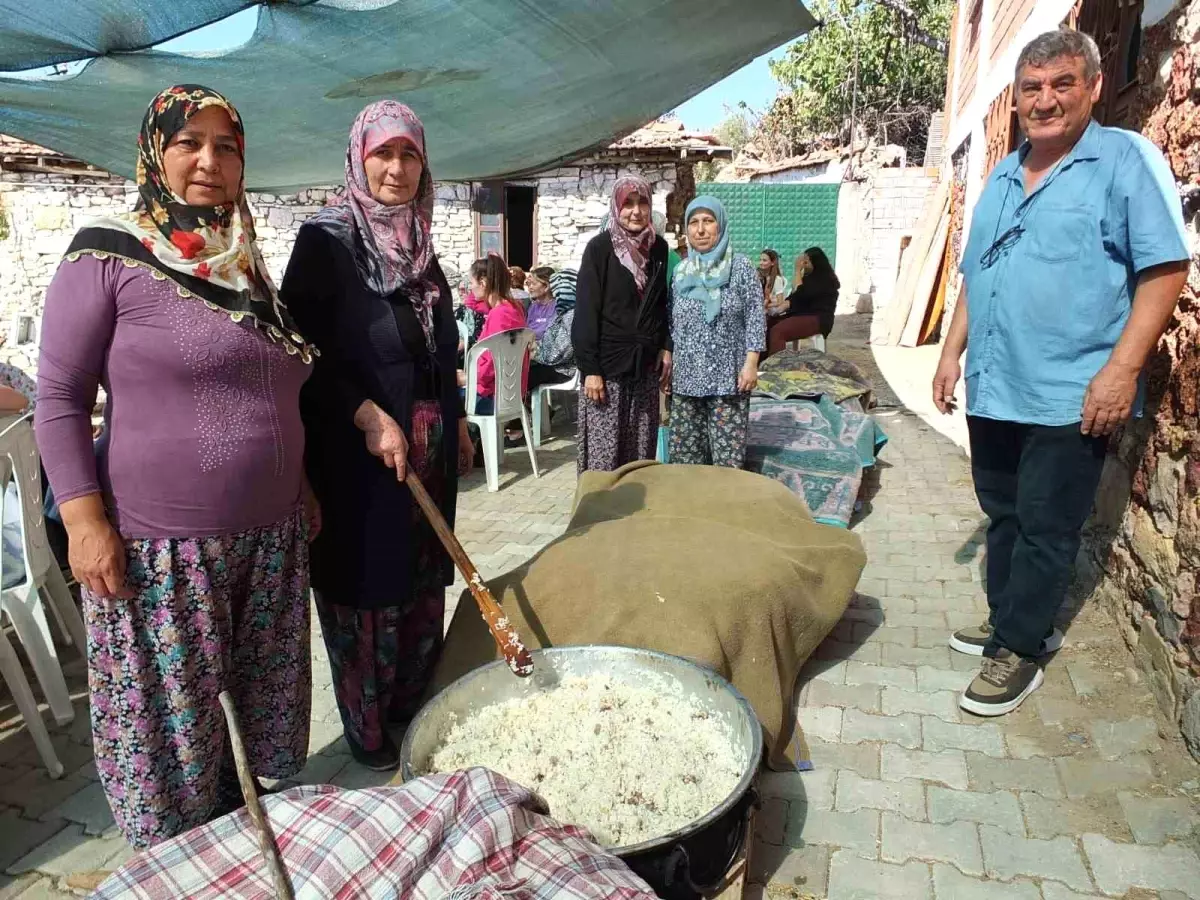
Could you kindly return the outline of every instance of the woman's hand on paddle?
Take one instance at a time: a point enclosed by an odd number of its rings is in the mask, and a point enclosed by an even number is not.
[[[365,434],[368,451],[383,462],[387,467],[395,469],[398,481],[404,482],[407,469],[408,441],[403,431],[395,420],[371,400],[363,402],[355,413],[354,422]]]
[[[102,496],[98,493],[83,496],[61,504],[60,511],[69,538],[68,559],[72,574],[81,585],[98,598],[109,600],[131,600],[136,595],[126,586],[126,551],[124,542],[106,517]]]
[[[604,379],[599,375],[590,375],[585,378],[584,385],[584,392],[586,397],[592,402],[602,406],[607,404],[607,396]]]
[[[659,354],[658,367],[660,390],[669,394],[671,391],[671,379],[673,368],[673,359],[671,351],[663,349]]]

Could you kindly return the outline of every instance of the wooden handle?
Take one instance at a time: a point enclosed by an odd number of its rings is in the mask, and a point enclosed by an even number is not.
[[[533,674],[533,663],[532,658],[501,608],[485,585],[480,575],[410,464],[406,470],[405,482],[460,572],[479,607],[487,626],[511,670],[521,678]]]
[[[239,722],[232,698],[228,691],[222,691],[218,696],[225,715],[240,786],[249,814],[258,834],[259,848],[274,887],[275,897],[279,900],[294,900],[294,894],[268,821],[263,813],[249,766]]]

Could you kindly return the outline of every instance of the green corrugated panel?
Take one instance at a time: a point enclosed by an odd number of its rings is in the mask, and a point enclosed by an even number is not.
[[[837,204],[840,184],[769,184],[701,183],[696,186],[697,194],[712,194],[723,202],[730,220],[731,240],[736,250],[747,255],[754,263],[763,248],[770,247],[779,251],[783,273],[790,279],[793,259],[810,246],[820,246],[836,265],[837,235]]]

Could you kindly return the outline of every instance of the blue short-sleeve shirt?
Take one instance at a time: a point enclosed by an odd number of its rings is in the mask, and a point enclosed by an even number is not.
[[[1127,322],[1139,275],[1149,267],[1189,259],[1180,200],[1171,172],[1158,149],[1138,133],[1091,123],[1070,154],[1026,197],[1022,163],[1029,149],[1028,143],[999,163],[985,186],[975,210],[960,269],[964,276],[967,300],[968,340],[965,376],[968,415],[1039,425],[1067,425],[1081,420],[1083,398],[1089,382],[1106,363]]]

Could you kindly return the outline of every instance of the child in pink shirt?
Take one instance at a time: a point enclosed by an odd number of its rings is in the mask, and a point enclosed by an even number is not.
[[[480,335],[479,341],[501,332],[526,327],[526,316],[523,306],[511,297],[509,286],[509,274],[502,258],[494,255],[475,261],[470,270],[470,287],[476,307],[486,304],[487,309],[484,327]],[[487,415],[494,407],[495,379],[494,363],[490,353],[485,353],[479,360],[478,368],[476,413]],[[523,364],[522,381],[522,393],[527,390],[529,361],[527,354]]]

